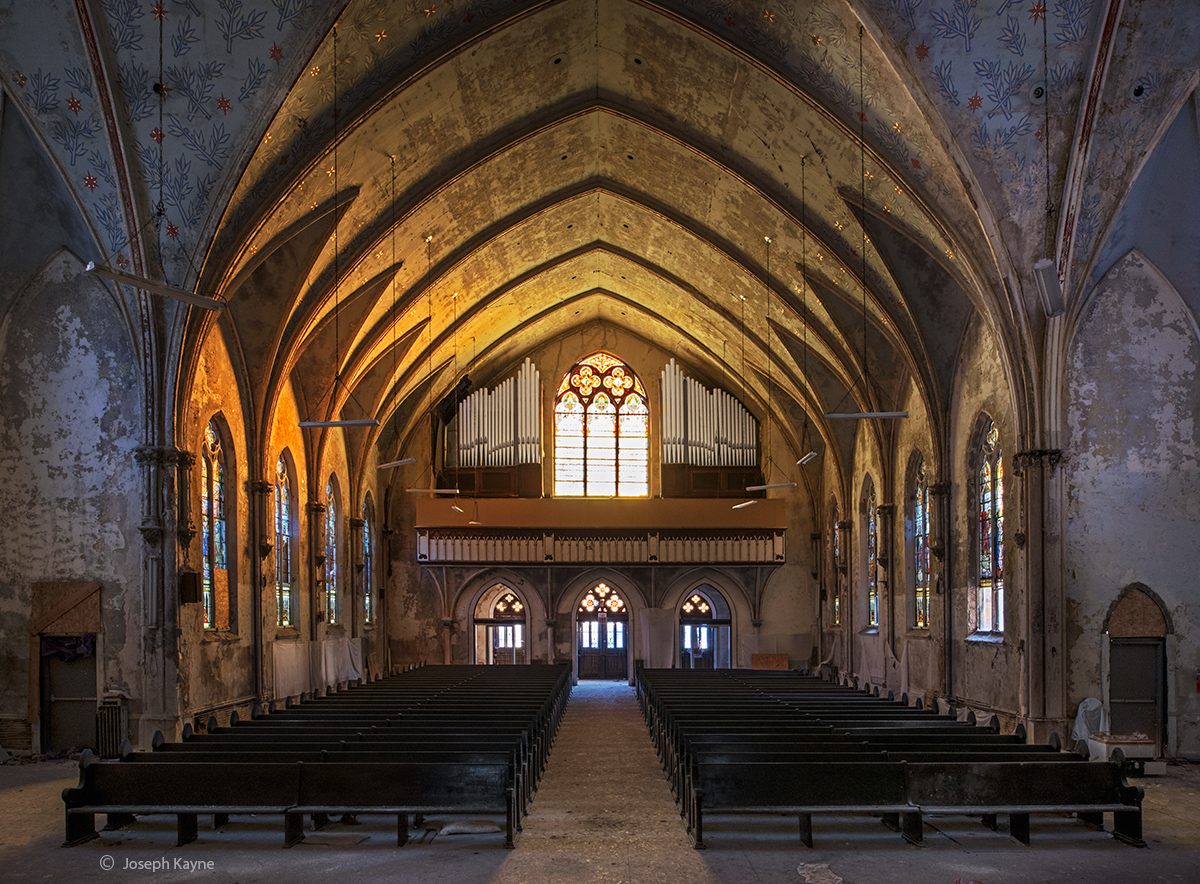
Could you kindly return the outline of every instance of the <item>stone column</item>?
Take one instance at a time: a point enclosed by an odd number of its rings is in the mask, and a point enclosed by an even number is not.
[[[273,580],[267,579],[266,559],[272,551],[274,542],[273,519],[274,515],[273,500],[274,485],[269,481],[249,481],[251,511],[250,520],[255,533],[250,545],[258,554],[251,556],[252,585],[255,589],[252,595],[253,652],[255,688],[258,699],[262,700],[266,694],[265,688],[267,673],[264,638],[268,627],[274,627],[274,620],[268,622],[268,612],[274,610]]]
[[[1019,451],[1014,458],[1014,472],[1021,480],[1020,499],[1025,517],[1022,525],[1006,519],[1002,541],[1006,544],[1005,588],[1011,585],[1017,569],[1012,568],[1012,554],[1019,552],[1019,563],[1026,588],[1025,635],[1023,661],[1028,707],[1024,712],[1028,719],[1031,740],[1043,741],[1051,731],[1062,731],[1066,717],[1066,674],[1064,612],[1065,606],[1062,539],[1064,479],[1059,467],[1064,453],[1056,449]]]
[[[895,607],[893,571],[895,562],[894,549],[894,535],[896,506],[892,504],[877,505],[878,533],[877,559],[879,567],[877,580],[880,602],[886,601],[886,612],[881,607],[880,618],[887,617],[887,627],[886,634],[890,649],[895,653]],[[888,667],[885,665],[885,684]]]
[[[326,507],[323,503],[313,501],[308,503],[307,508],[309,519],[310,575],[309,624],[310,641],[316,641],[318,637],[318,623],[324,621],[324,612],[323,599],[325,552],[324,533],[324,523]]]

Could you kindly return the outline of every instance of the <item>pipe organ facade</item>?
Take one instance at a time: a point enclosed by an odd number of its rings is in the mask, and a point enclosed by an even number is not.
[[[541,427],[541,390],[540,373],[528,357],[514,378],[509,378],[490,390],[478,389],[459,404],[457,419],[457,454],[459,467],[511,466],[540,463],[542,456]]]
[[[736,398],[718,388],[709,390],[696,380],[686,377],[673,358],[662,371],[662,463],[701,466],[755,466],[758,462],[757,421]]]

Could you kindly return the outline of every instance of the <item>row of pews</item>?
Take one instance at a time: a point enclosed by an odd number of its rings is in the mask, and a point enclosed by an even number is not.
[[[233,814],[282,815],[285,847],[303,840],[306,815],[318,829],[333,815],[384,814],[397,816],[397,845],[407,843],[410,819],[436,813],[504,815],[505,846],[511,848],[544,767],[570,693],[570,667],[534,664],[525,666],[424,666],[302,702],[253,710],[248,721],[233,715],[227,728],[210,719],[204,734],[185,724],[181,742],[167,742],[157,733],[151,751],[135,752],[125,743],[120,760],[99,760],[85,750],[78,787],[64,789],[67,847],[95,839],[95,815],[107,814],[107,829],[126,827],[140,814],[169,814],[177,817],[177,844],[196,840],[199,815],[212,814],[215,829],[225,825]]]
[[[1105,812],[1113,814],[1113,836],[1127,843],[1142,847],[1141,789],[1127,785],[1121,762],[1088,762],[1085,755],[1062,751],[1057,733],[1045,745],[1029,744],[1023,726],[1012,734],[1000,734],[998,724],[978,726],[972,714],[965,723],[889,696],[883,698],[804,674],[742,670],[699,671],[639,669],[636,682],[638,700],[697,849],[704,848],[705,812],[797,814],[802,843],[813,847],[813,814],[872,813],[914,845],[923,843],[923,815],[934,813],[976,814],[995,831],[1000,813],[1008,815],[1010,835],[1028,845],[1032,813],[1074,813],[1081,822],[1102,829]]]

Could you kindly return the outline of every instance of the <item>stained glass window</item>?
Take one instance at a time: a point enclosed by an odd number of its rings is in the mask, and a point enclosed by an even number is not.
[[[913,625],[918,628],[929,628],[930,572],[930,533],[929,492],[924,461],[922,460],[917,470],[912,512],[913,538],[914,585],[914,618]]]
[[[281,454],[277,462],[275,492],[275,566],[277,621],[277,626],[285,627],[293,625],[292,616],[292,575],[293,569],[292,536],[293,517],[292,508],[292,498],[289,476],[284,456]]]
[[[867,620],[868,626],[879,626],[878,559],[878,514],[875,491],[872,485],[867,502],[866,523],[867,557]]]
[[[626,614],[625,603],[616,591],[601,583],[584,597],[577,612],[585,614],[597,614],[603,611],[608,614]]]
[[[507,592],[496,601],[491,618],[502,620],[524,620],[525,614],[524,606],[520,599],[512,592]]]
[[[326,488],[325,537],[325,588],[326,600],[325,609],[326,621],[330,626],[339,623],[340,604],[338,580],[339,572],[337,533],[337,516],[338,504],[335,484],[331,475]]]
[[[370,497],[364,502],[362,516],[363,521],[362,530],[362,587],[364,607],[364,623],[371,623],[375,621],[374,561],[374,554],[373,515]]]
[[[225,460],[220,434],[214,421],[210,420],[205,431],[202,455],[202,531],[203,565],[202,584],[204,628],[215,628],[228,624],[218,621],[218,601],[225,610],[223,620],[228,616],[227,598],[222,597],[228,592],[228,578],[226,557]]]
[[[646,496],[649,492],[649,412],[645,390],[633,372],[619,360],[607,353],[596,353],[576,364],[563,378],[558,391],[555,408],[555,494],[559,496]]]
[[[978,558],[979,590],[977,605],[977,632],[998,634],[1004,631],[1003,595],[1004,591],[1003,568],[1003,460],[996,426],[992,423],[985,437],[980,451],[979,484],[979,535]]]
[[[833,579],[833,625],[841,625],[841,587],[842,551],[840,521],[840,512],[835,505],[833,512],[833,558],[834,562]]]

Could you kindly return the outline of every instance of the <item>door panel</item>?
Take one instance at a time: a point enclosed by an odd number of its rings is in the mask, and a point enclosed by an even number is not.
[[[65,661],[54,655],[41,657],[43,670],[41,674],[43,723],[42,752],[49,753],[75,748],[97,748],[96,716],[97,712],[96,683],[96,658],[94,654],[86,657]]]
[[[578,649],[579,677],[593,679],[628,679],[627,641],[628,625],[625,621],[610,619],[603,623],[597,619],[579,619],[578,624]]]
[[[1155,740],[1156,754],[1161,755],[1163,751],[1165,709],[1164,696],[1165,664],[1165,643],[1161,638],[1139,639],[1126,639],[1112,638],[1110,644],[1110,728],[1113,734],[1143,733]]]

